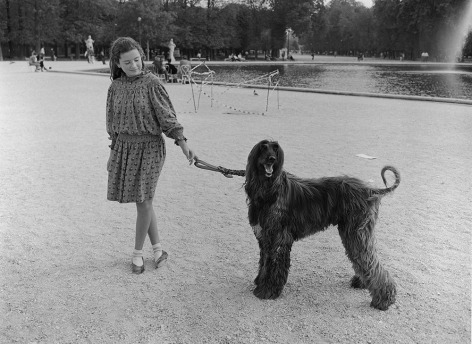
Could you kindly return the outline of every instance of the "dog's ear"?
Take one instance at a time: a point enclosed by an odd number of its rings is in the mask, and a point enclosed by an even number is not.
[[[267,144],[270,142],[267,140],[262,140],[254,146],[248,156],[248,159],[246,167],[246,181],[252,180],[252,179],[256,177],[257,173],[257,163],[259,158],[261,154],[263,145]]]
[[[260,154],[260,151],[263,140],[255,145],[249,153],[246,168],[246,180],[250,180],[254,171],[256,168],[257,160]]]
[[[276,141],[274,142],[277,146],[276,152],[277,150],[277,156],[276,169],[275,173],[280,173],[282,170],[284,162],[284,152],[282,148],[278,142]]]

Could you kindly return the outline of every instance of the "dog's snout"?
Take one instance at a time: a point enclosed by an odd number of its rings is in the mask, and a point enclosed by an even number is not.
[[[269,156],[268,160],[270,161],[268,162],[274,163],[276,161],[276,157],[272,155],[270,156]]]

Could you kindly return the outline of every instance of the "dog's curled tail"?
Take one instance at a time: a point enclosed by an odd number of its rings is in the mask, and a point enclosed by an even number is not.
[[[386,166],[382,168],[381,172],[381,176],[384,183],[386,187],[385,189],[378,189],[374,191],[378,195],[384,195],[393,191],[399,186],[401,180],[399,171],[396,168],[392,166]],[[392,172],[393,173],[395,177],[395,181],[393,185],[389,187],[388,188],[387,182],[385,177],[385,173],[387,170]]]

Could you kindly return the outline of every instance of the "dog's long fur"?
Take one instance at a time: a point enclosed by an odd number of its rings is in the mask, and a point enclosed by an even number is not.
[[[381,175],[385,185],[387,186],[384,174],[388,170],[394,173],[396,181],[393,185],[384,189],[375,189],[358,179],[345,176],[314,179],[301,179],[283,170],[284,154],[282,149],[276,141],[264,140],[255,145],[249,155],[246,170],[245,190],[247,194],[249,221],[254,230],[260,249],[259,271],[255,281],[256,287],[253,294],[262,299],[275,299],[280,295],[287,280],[290,264],[290,254],[293,242],[325,229],[330,225],[337,225],[347,256],[351,260],[355,273],[350,285],[355,288],[368,288],[372,297],[371,306],[384,311],[395,302],[396,290],[395,282],[379,262],[375,245],[374,230],[381,198],[398,187],[400,180],[399,172],[393,167],[387,166],[382,169]]]

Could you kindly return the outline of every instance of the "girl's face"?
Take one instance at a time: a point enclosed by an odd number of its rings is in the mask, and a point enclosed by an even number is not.
[[[118,61],[117,66],[121,68],[125,73],[129,77],[137,76],[141,73],[143,68],[141,56],[137,49],[134,49],[120,55],[119,63]]]

